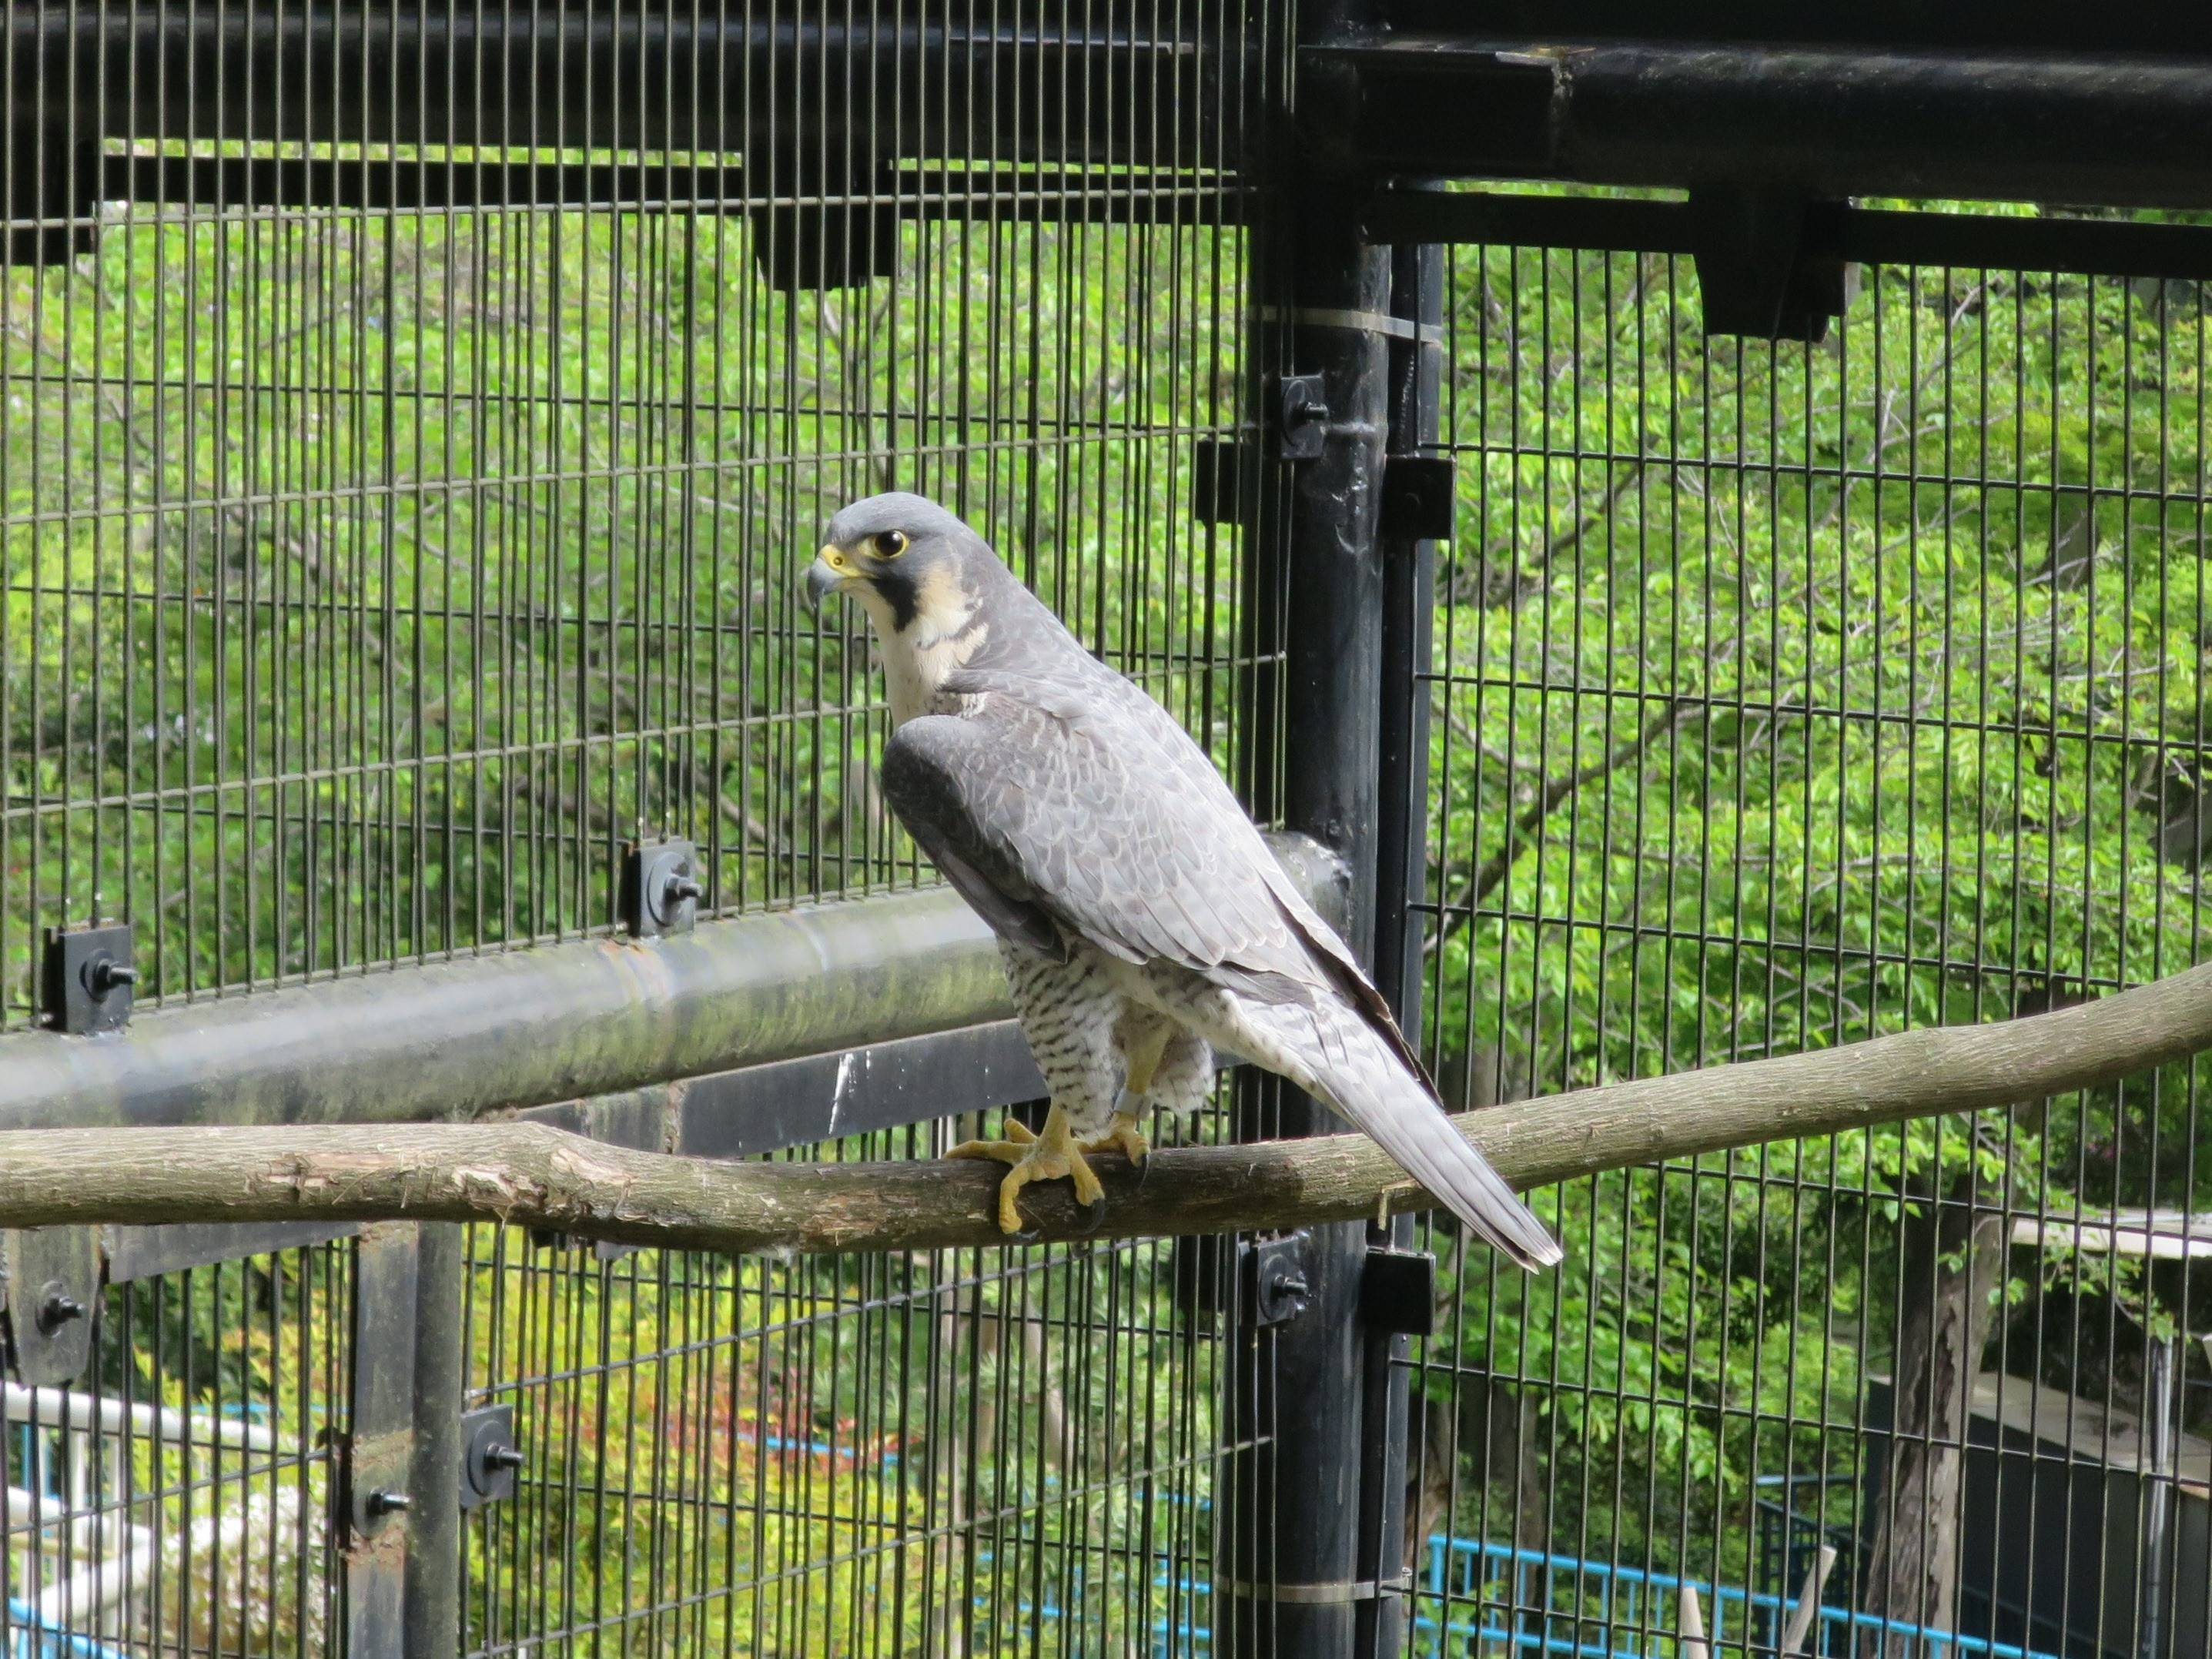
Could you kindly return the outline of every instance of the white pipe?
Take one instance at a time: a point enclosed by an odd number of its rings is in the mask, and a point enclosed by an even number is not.
[[[98,1561],[39,1593],[34,1605],[42,1621],[74,1627],[84,1624],[88,1615],[109,1609],[147,1581],[163,1553],[147,1528],[133,1528],[136,1535],[123,1555]],[[201,1516],[189,1529],[180,1553],[203,1553],[211,1547],[217,1553],[234,1546],[253,1523],[252,1514],[243,1509]],[[268,1521],[272,1528],[288,1523],[296,1508],[296,1494],[289,1489],[277,1492]]]
[[[50,1427],[116,1435],[132,1430],[141,1436],[182,1445],[282,1452],[290,1449],[270,1428],[253,1423],[48,1388],[33,1388],[10,1382],[0,1386],[0,1416],[9,1421],[33,1423]]]

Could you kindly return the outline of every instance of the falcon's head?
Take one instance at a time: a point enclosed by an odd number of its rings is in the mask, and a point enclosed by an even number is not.
[[[987,583],[987,569],[998,562],[988,546],[956,515],[917,495],[894,491],[866,498],[842,509],[829,522],[823,547],[805,576],[807,596],[815,608],[830,593],[849,594],[861,602],[885,641],[915,631],[925,640],[940,639],[958,632],[969,622]]]

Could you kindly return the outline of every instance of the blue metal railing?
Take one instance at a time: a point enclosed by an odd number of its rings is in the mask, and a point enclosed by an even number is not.
[[[7,1603],[9,1638],[7,1651],[9,1659],[130,1659],[123,1651],[73,1632],[40,1612],[34,1605],[11,1598]]]
[[[1678,1601],[1684,1585],[1695,1589],[1705,1613],[1708,1644],[1716,1659],[1773,1652],[1792,1603],[1784,1596],[1618,1564],[1436,1534],[1428,1539],[1425,1568],[1414,1589],[1412,1647],[1415,1654],[1474,1659],[1679,1659]],[[1816,1608],[1805,1650],[1814,1659],[1851,1659],[1869,1633],[1893,1638],[1889,1651],[1917,1659],[2059,1659],[2039,1650],[1822,1602]],[[1149,1630],[1154,1659],[1206,1659],[1211,1650],[1210,1584],[1164,1567],[1152,1580],[1154,1608]],[[1057,1622],[1063,1608],[1048,1595],[1042,1603],[998,1609],[1001,1619]],[[1072,1602],[1084,1599],[1080,1571],[1067,1583]]]
[[[1432,1534],[1415,1606],[1416,1640],[1428,1650],[1501,1659],[1512,1655],[1569,1656],[1569,1659],[1675,1659],[1680,1593],[1686,1585],[1696,1590],[1705,1612],[1708,1643],[1713,1652],[1773,1651],[1791,1604],[1783,1596],[1637,1567]],[[2033,1650],[1822,1602],[1816,1608],[1805,1651],[1823,1659],[1847,1659],[1869,1632],[1889,1636],[1917,1659],[2057,1659]]]

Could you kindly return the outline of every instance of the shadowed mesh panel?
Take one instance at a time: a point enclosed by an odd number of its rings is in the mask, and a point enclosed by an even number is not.
[[[331,1521],[336,1479],[331,1434],[345,1422],[350,1348],[349,1245],[312,1245],[109,1286],[95,1308],[89,1360],[82,1374],[61,1385],[0,1384],[7,1480],[0,1496],[8,1651],[93,1659],[115,1655],[327,1653],[339,1631],[340,1542]]]
[[[513,1406],[526,1462],[515,1500],[483,1509],[469,1528],[464,1651],[489,1655],[589,1649],[756,1654],[1206,1653],[1226,1617],[1212,1586],[1230,1349],[1176,1304],[1170,1243],[738,1262],[655,1251],[617,1258],[533,1249],[520,1232],[476,1229],[467,1307],[471,1402]],[[948,1145],[949,1125],[817,1149],[811,1155],[923,1156]]]

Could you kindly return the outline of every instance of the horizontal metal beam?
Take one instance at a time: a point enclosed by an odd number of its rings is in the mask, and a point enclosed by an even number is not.
[[[2161,0],[2111,0],[2094,6],[2075,0],[1797,0],[1781,5],[1771,0],[1377,0],[1376,16],[1395,28],[1480,31],[1490,36],[1561,40],[1618,38],[1929,47],[2175,54],[2212,52],[2212,8]]]
[[[524,8],[407,7],[149,0],[137,5],[10,6],[5,42],[12,121],[86,137],[191,138],[737,151],[771,144],[798,175],[811,164],[836,184],[848,158],[957,154],[1012,161],[1063,153],[1097,162],[1152,156],[1187,162],[1212,146],[1220,118],[1240,101],[1208,96],[1217,55],[1197,36],[1100,21],[1073,27],[902,13],[900,16],[722,15],[680,6],[540,3]]]
[[[1888,196],[2178,207],[2212,206],[2212,171],[2203,165],[2203,135],[2212,129],[2212,57],[2087,55],[1630,40],[1503,40],[1437,32],[1316,46],[1301,53],[1307,67],[1356,81],[1358,111],[1347,141],[1359,161],[1376,168],[1433,176],[1547,179],[1627,186],[1768,191],[1829,199]]]
[[[563,208],[723,213],[819,210],[883,211],[899,222],[1221,223],[1240,205],[1226,176],[1168,170],[913,167],[885,170],[852,191],[799,198],[775,194],[773,183],[740,166],[645,161],[599,163],[483,161],[464,154],[435,160],[108,155],[102,157],[99,199],[185,205],[202,213],[281,208],[412,211],[469,209]]]
[[[2212,226],[2058,217],[2033,218],[1831,207],[1808,218],[1802,251],[1805,256],[1876,264],[2212,281]],[[1376,244],[1431,243],[1694,255],[1699,251],[1698,220],[1686,203],[1626,198],[1385,189],[1370,198],[1363,210],[1364,234]]]
[[[457,1119],[568,1102],[1001,1022],[1012,1014],[993,935],[954,893],[937,890],[701,924],[691,933],[655,940],[602,939],[437,963],[291,988],[146,1009],[123,1031],[88,1038],[33,1031],[0,1039],[0,1128],[192,1123],[391,1122]],[[1271,838],[1291,878],[1328,914],[1341,913],[1341,873],[1328,853],[1301,836]],[[982,1103],[908,1091],[908,1121]],[[714,1135],[685,1127],[684,1139],[703,1152]],[[820,1139],[810,1127],[793,1127],[794,1138]],[[760,1150],[722,1136],[721,1146]]]

